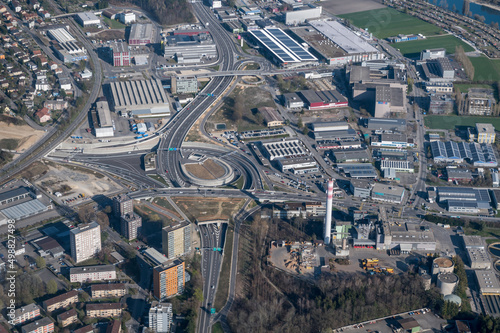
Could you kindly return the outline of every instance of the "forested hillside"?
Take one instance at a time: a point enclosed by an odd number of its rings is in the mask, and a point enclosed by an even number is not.
[[[155,16],[162,25],[171,25],[183,23],[195,23],[195,18],[192,9],[191,3],[186,0],[119,0],[123,3],[132,3],[140,7]]]

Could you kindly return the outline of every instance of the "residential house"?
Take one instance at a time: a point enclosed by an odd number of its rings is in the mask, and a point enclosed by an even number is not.
[[[42,109],[38,110],[35,114],[35,115],[38,119],[40,123],[44,123],[52,119],[51,118],[50,112],[47,108],[43,107]]]

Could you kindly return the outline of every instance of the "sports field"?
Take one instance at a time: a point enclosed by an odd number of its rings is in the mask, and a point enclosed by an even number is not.
[[[474,67],[474,81],[500,81],[500,60],[491,60],[483,56],[480,57],[469,57]]]
[[[378,38],[382,39],[400,34],[422,34],[425,36],[432,36],[445,33],[440,28],[431,24],[391,8],[383,8],[381,9],[370,10],[361,12],[339,15],[341,17],[349,20],[354,25],[360,28],[366,29]]]
[[[431,129],[453,129],[457,126],[470,126],[474,127],[476,123],[491,123],[496,129],[498,132],[500,129],[500,118],[496,117],[467,116],[459,116],[453,115],[447,116],[433,115],[429,115],[424,117],[425,126]]]
[[[399,49],[402,54],[406,57],[411,59],[414,58],[419,58],[421,51],[426,49],[439,48],[445,48],[447,54],[451,54],[455,53],[455,46],[461,45],[465,52],[473,51],[472,47],[461,40],[451,35],[444,35],[446,36],[441,36],[424,39],[413,41],[403,42],[391,44],[394,48]]]

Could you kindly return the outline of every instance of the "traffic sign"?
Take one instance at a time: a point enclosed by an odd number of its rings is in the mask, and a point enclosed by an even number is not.
[[[217,248],[215,247],[214,246],[213,251],[217,251]]]
[[[216,313],[216,309],[215,308],[211,308],[211,314],[215,314]]]
[[[222,251],[222,249],[221,248],[217,248],[217,251]]]

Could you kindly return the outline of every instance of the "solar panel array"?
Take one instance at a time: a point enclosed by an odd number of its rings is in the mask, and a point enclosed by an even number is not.
[[[250,31],[254,38],[255,38],[284,63],[290,63],[306,61],[315,61],[318,59],[306,50],[298,43],[280,29],[278,28],[268,28],[266,29]]]
[[[460,161],[464,159],[469,159],[476,166],[497,166],[497,160],[491,144],[484,144],[460,142],[459,143],[450,141],[446,142],[434,141],[431,144],[432,153],[435,160],[443,160],[448,161],[452,160],[456,161]]]

